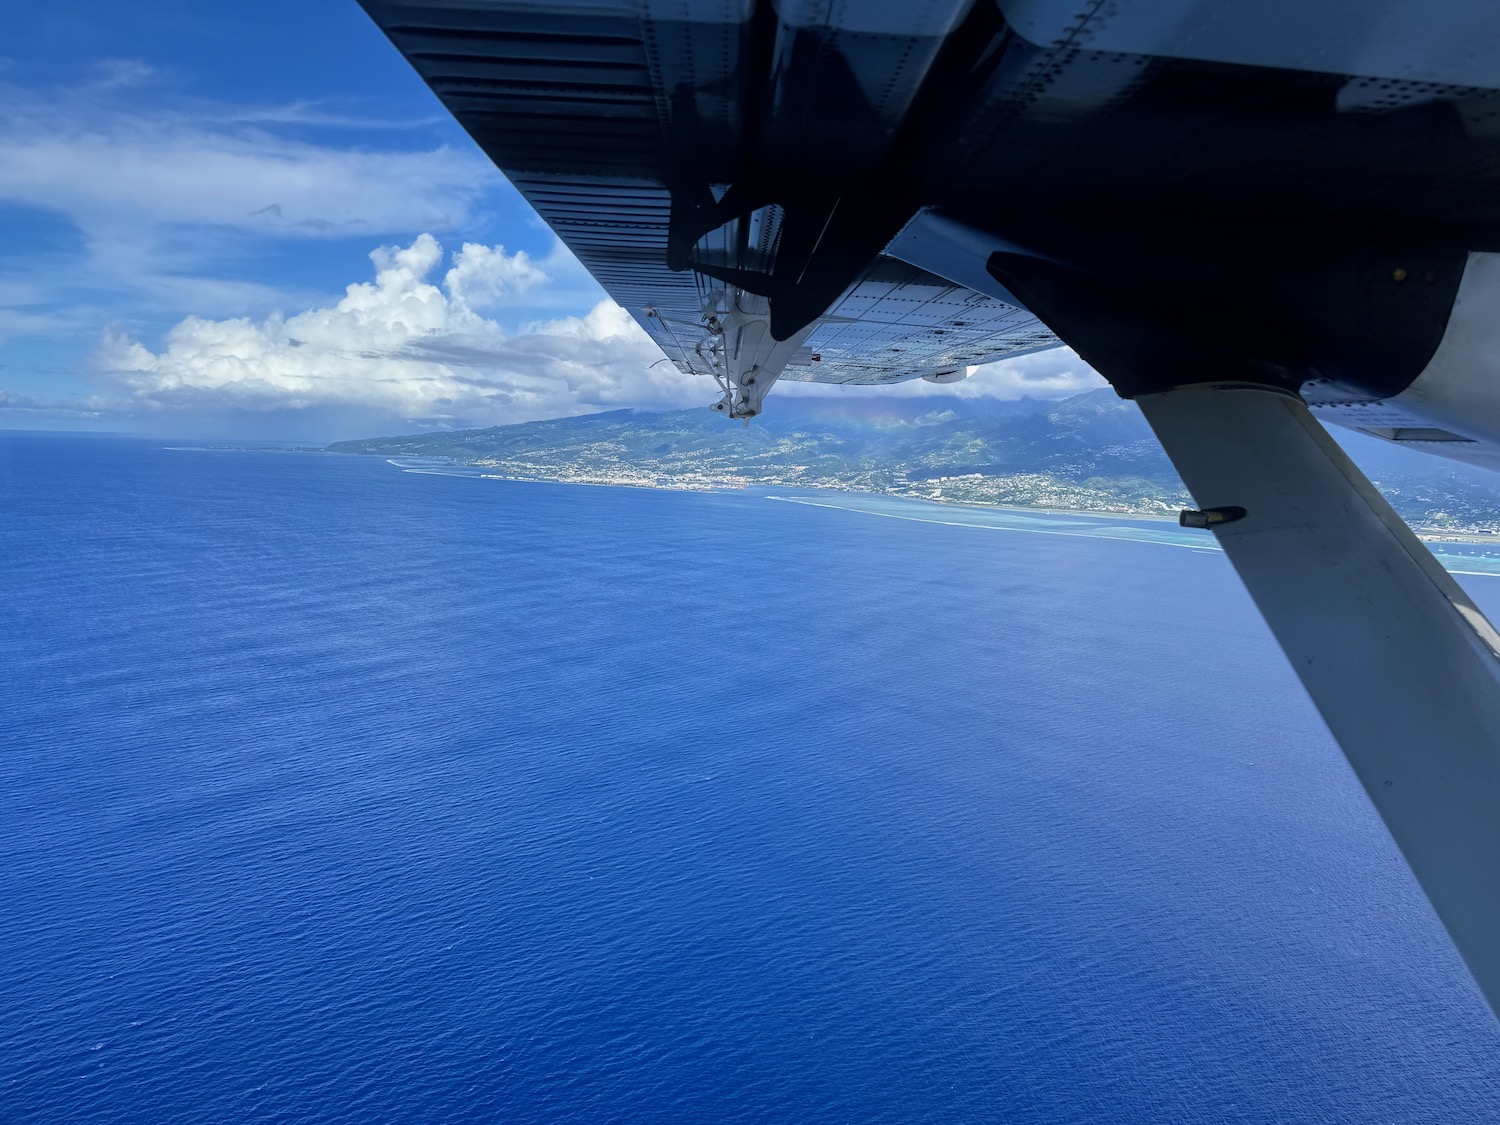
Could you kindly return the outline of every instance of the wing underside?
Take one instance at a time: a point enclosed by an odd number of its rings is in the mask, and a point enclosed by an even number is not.
[[[971,366],[1058,346],[1059,342],[1030,312],[882,254],[823,315],[780,377],[788,379],[833,384],[882,384]],[[682,371],[711,375],[713,338],[704,312],[722,311],[731,285],[691,268],[675,272],[665,265],[672,203],[668,191],[650,184],[516,176],[512,182],[613,298],[635,318]],[[702,241],[712,255],[739,268],[774,257],[782,216],[774,204],[727,224]]]
[[[753,165],[760,147],[779,140],[756,133],[759,76],[751,77],[775,35],[752,3],[491,3],[389,4],[370,0],[365,6],[445,105],[608,293],[640,323],[681,371],[723,375],[725,315],[737,308],[764,313],[772,296],[776,266],[811,256],[836,229],[837,200],[807,202],[755,183]],[[971,366],[1056,346],[1058,339],[1025,309],[878,253],[861,259],[805,324],[779,375],[784,378],[834,384],[880,384],[924,376],[957,376]],[[885,88],[873,112],[890,126],[914,99],[938,44],[966,5],[944,4],[906,29],[928,47],[904,62],[888,48],[904,40],[866,34],[857,46]],[[839,159],[839,151],[800,152],[804,159]],[[845,156],[858,161],[864,148],[849,144]],[[781,19],[797,19],[796,5],[784,5]],[[861,119],[850,132],[869,132],[872,122]],[[820,96],[792,86],[787,97]]]
[[[1156,345],[1143,351],[1151,371],[1118,361],[1123,312],[1219,361],[1227,346],[1256,380],[1332,387],[1331,399],[1385,402],[1414,380],[1439,338],[1467,251],[1500,251],[1500,83],[1486,53],[1500,38],[1500,9],[1463,0],[1389,6],[1386,19],[1360,19],[1354,0],[1316,9],[1288,0],[1242,5],[1193,0],[1104,5],[1076,0],[361,0],[374,19],[471,136],[615,300],[643,325],[678,367],[747,389],[759,376],[860,384],[958,376],[970,366],[1056,345],[1059,333],[1127,396],[1196,377]],[[916,255],[895,248],[927,220],[938,234]],[[1388,294],[1377,281],[1395,272],[1429,280]],[[949,256],[955,230],[973,236]]]

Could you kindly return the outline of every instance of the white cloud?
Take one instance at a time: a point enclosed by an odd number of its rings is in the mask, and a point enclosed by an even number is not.
[[[492,247],[466,242],[445,277],[444,284],[450,291],[454,299],[471,308],[484,308],[498,303],[506,296],[531,289],[548,279],[547,274],[523,253],[507,256],[502,247]]]
[[[711,398],[706,381],[679,373],[634,321],[612,301],[599,302],[587,315],[547,321],[512,334],[481,310],[502,309],[548,281],[543,265],[520,253],[469,243],[454,254],[437,284],[431,278],[444,261],[443,249],[429,233],[405,247],[383,247],[370,254],[376,268],[375,281],[349,285],[341,301],[288,317],[278,313],[262,319],[188,317],[171,329],[157,352],[118,330],[105,334],[99,364],[143,409],[189,409],[197,412],[301,410],[332,407],[357,409],[415,423],[458,425],[504,423],[626,406],[671,406]]]
[[[495,178],[494,168],[476,153],[449,148],[397,151],[315,144],[267,126],[308,124],[312,110],[304,104],[256,109],[176,101],[170,110],[131,103],[121,92],[150,82],[152,68],[129,59],[100,63],[96,81],[48,97],[9,88],[0,92],[0,200],[60,213],[87,231],[124,222],[141,226],[204,226],[318,238],[351,230],[375,234],[416,229],[450,229],[468,222],[477,197]]]
[[[959,395],[968,397],[989,396],[1004,399],[1016,399],[1026,396],[1044,399],[1060,398],[1109,385],[1106,380],[1069,348],[1062,347],[975,368],[969,379],[953,387]]]
[[[372,152],[301,144],[255,131],[218,132],[190,123],[167,120],[138,122],[104,121],[101,129],[16,130],[0,138],[0,200],[62,213],[83,228],[95,232],[120,224],[206,226],[318,238],[354,230],[380,232],[425,226],[446,229],[466,222],[483,177],[494,175],[471,157],[445,149],[427,152]]]
[[[249,308],[268,309],[289,297],[286,288],[244,278],[245,266],[281,247],[355,237],[362,240],[475,227],[487,197],[502,181],[487,160],[467,147],[363,146],[306,139],[308,126],[325,123],[391,132],[386,122],[361,123],[299,105],[256,109],[174,99],[170,110],[149,105],[156,72],[128,59],[99,64],[93,82],[44,93],[0,86],[0,204],[29,209],[59,220],[70,236],[53,238],[46,249],[10,255],[5,274],[36,279],[37,301],[60,308],[107,307],[110,315],[226,315]]]

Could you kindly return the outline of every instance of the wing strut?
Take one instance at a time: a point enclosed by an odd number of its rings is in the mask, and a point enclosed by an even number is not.
[[[1184,523],[1212,528],[1410,865],[1494,1011],[1500,1012],[1500,637],[1464,592],[1317,422],[1300,399],[1281,391],[1241,384],[1200,384],[1138,397],[1138,403],[1203,512],[1184,514]]]

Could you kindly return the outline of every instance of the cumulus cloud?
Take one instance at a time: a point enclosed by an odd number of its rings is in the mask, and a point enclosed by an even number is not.
[[[466,242],[444,279],[444,285],[456,302],[470,309],[487,307],[501,302],[506,296],[531,289],[549,278],[524,252],[507,256],[502,246],[491,247]],[[382,259],[376,258],[377,265],[382,265]]]
[[[257,411],[347,407],[427,426],[505,423],[626,406],[670,406],[705,398],[705,382],[678,372],[634,321],[612,301],[599,302],[587,315],[550,320],[509,332],[487,311],[502,310],[549,280],[543,265],[521,252],[469,243],[446,258],[435,237],[425,233],[406,247],[385,246],[373,251],[374,281],[351,284],[339,302],[288,316],[278,313],[260,319],[187,317],[170,330],[156,352],[122,331],[107,332],[98,355],[101,368],[143,408]]]

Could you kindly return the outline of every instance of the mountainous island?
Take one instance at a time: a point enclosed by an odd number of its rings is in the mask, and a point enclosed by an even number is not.
[[[941,502],[1155,515],[1173,514],[1192,502],[1136,406],[1104,388],[1059,401],[971,399],[782,397],[745,428],[703,408],[650,414],[627,410],[485,428],[335,442],[329,452],[442,459],[484,470],[498,477],[701,490],[768,486],[874,492]],[[1427,533],[1500,533],[1500,476],[1365,438],[1337,434],[1405,518]]]

